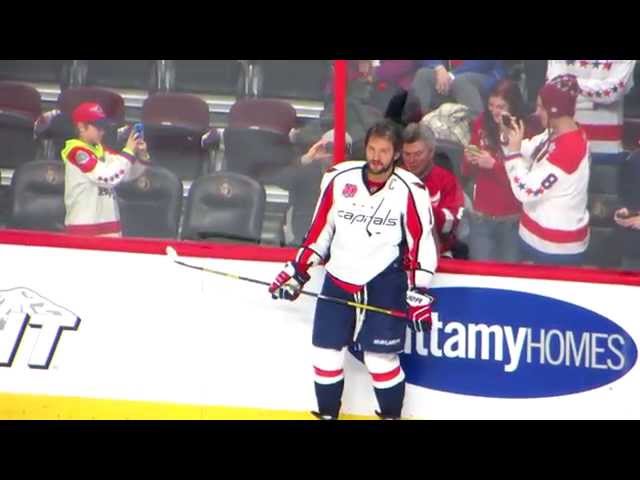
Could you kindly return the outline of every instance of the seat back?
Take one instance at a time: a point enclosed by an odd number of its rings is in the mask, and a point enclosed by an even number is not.
[[[24,84],[9,82],[0,82],[0,146],[0,168],[14,168],[29,161],[35,160],[37,145],[34,139],[34,122],[41,113],[40,94],[35,88]]]
[[[133,181],[121,183],[116,189],[123,234],[125,236],[160,238],[177,238],[182,207],[183,186],[177,176],[165,168],[154,166],[147,169],[143,174]]]
[[[90,86],[140,90],[154,92],[158,89],[157,68],[157,60],[86,60],[84,64],[86,70],[84,77],[84,85]]]
[[[330,62],[326,60],[261,60],[256,63],[257,85],[258,95],[267,98],[281,98],[305,100],[324,101],[324,90],[330,78]]]
[[[155,164],[168,169],[178,176],[182,180],[193,180],[202,174],[207,157],[207,153],[201,146],[202,135],[209,129],[209,113],[207,104],[197,96],[179,93],[158,93],[147,98],[143,107],[142,120],[145,126],[145,138],[151,155]]]
[[[12,179],[12,187],[13,195],[11,227],[16,228],[37,230],[60,231],[64,229],[65,210],[64,199],[64,166],[62,162],[50,161],[34,161],[23,164],[16,170]]]
[[[218,173],[201,177],[194,182],[188,196],[182,235],[182,239],[207,239],[219,241],[243,241],[255,243],[259,242],[263,223],[266,198],[264,187],[256,181],[248,177],[233,173]]]
[[[172,90],[179,92],[190,92],[214,95],[234,96],[239,97],[243,95],[245,82],[245,73],[240,61],[234,60],[172,60],[171,78]]]

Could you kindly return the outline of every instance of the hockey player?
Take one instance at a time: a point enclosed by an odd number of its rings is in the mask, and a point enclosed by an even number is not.
[[[114,189],[121,181],[134,179],[142,173],[149,164],[146,143],[132,131],[123,150],[117,153],[101,144],[105,132],[106,116],[99,104],[87,102],[78,106],[72,113],[72,119],[77,131],[77,137],[67,141],[61,153],[65,166],[65,232],[76,235],[99,236],[121,236],[121,227],[118,207]]]
[[[452,258],[457,243],[456,228],[463,215],[464,197],[462,189],[454,174],[448,170],[434,163],[436,137],[429,127],[416,123],[407,125],[403,133],[402,166],[422,180],[428,189],[435,220],[435,232],[438,236],[441,256]]]
[[[587,196],[590,167],[590,155],[586,132],[573,120],[579,88],[574,75],[562,75],[553,79],[542,87],[539,94],[536,113],[547,130],[529,140],[523,140],[524,124],[512,118],[514,127],[509,132],[508,153],[505,158],[505,166],[515,197],[524,204],[519,227],[519,232],[524,257],[538,263],[579,265],[589,242],[589,214],[587,208]]]
[[[386,121],[372,125],[365,138],[366,161],[352,161],[339,163],[326,172],[321,183],[321,191],[311,226],[294,260],[288,262],[268,289],[274,298],[295,300],[310,277],[308,269],[326,261],[326,272],[322,294],[398,310],[406,310],[408,318],[416,331],[422,331],[430,327],[432,298],[427,292],[437,265],[437,251],[431,232],[434,222],[428,191],[418,177],[394,165],[400,156],[401,134],[393,123]],[[405,390],[405,381],[398,355],[405,345],[406,322],[399,318],[372,312],[357,311],[350,307],[317,301],[313,329],[313,360],[318,411],[312,413],[319,419],[338,419],[344,383],[343,366],[346,349],[354,344],[363,354],[363,361],[371,375],[380,410],[375,413],[382,418],[400,419]]]

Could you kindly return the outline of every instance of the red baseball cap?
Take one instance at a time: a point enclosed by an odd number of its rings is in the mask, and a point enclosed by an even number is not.
[[[575,114],[577,98],[580,93],[580,88],[576,76],[569,74],[556,76],[546,83],[539,91],[539,95],[543,105],[551,118],[557,118],[563,116],[568,116],[573,117]]]
[[[102,128],[107,127],[109,123],[103,109],[98,103],[90,102],[85,102],[75,108],[72,114],[72,119],[75,124],[82,122],[92,124]]]

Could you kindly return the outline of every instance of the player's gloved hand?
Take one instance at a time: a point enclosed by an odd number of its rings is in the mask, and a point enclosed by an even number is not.
[[[306,272],[299,269],[294,262],[287,262],[284,268],[277,276],[269,288],[269,293],[271,293],[273,299],[279,299],[277,298],[293,301],[297,299],[305,283],[310,279],[310,275]]]
[[[408,307],[407,312],[408,319],[411,323],[414,331],[419,332],[428,331],[431,327],[431,310],[434,298],[427,294],[426,290],[422,289],[407,290],[406,299]]]

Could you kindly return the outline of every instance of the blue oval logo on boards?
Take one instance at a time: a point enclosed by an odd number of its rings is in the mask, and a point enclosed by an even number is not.
[[[582,392],[606,385],[624,376],[634,365],[637,359],[637,349],[633,340],[626,331],[608,318],[582,307],[563,301],[531,293],[485,288],[448,287],[432,289],[436,300],[431,331],[425,334],[407,333],[407,339],[401,361],[408,383],[441,391],[478,396],[508,398],[527,398],[557,396]]]

